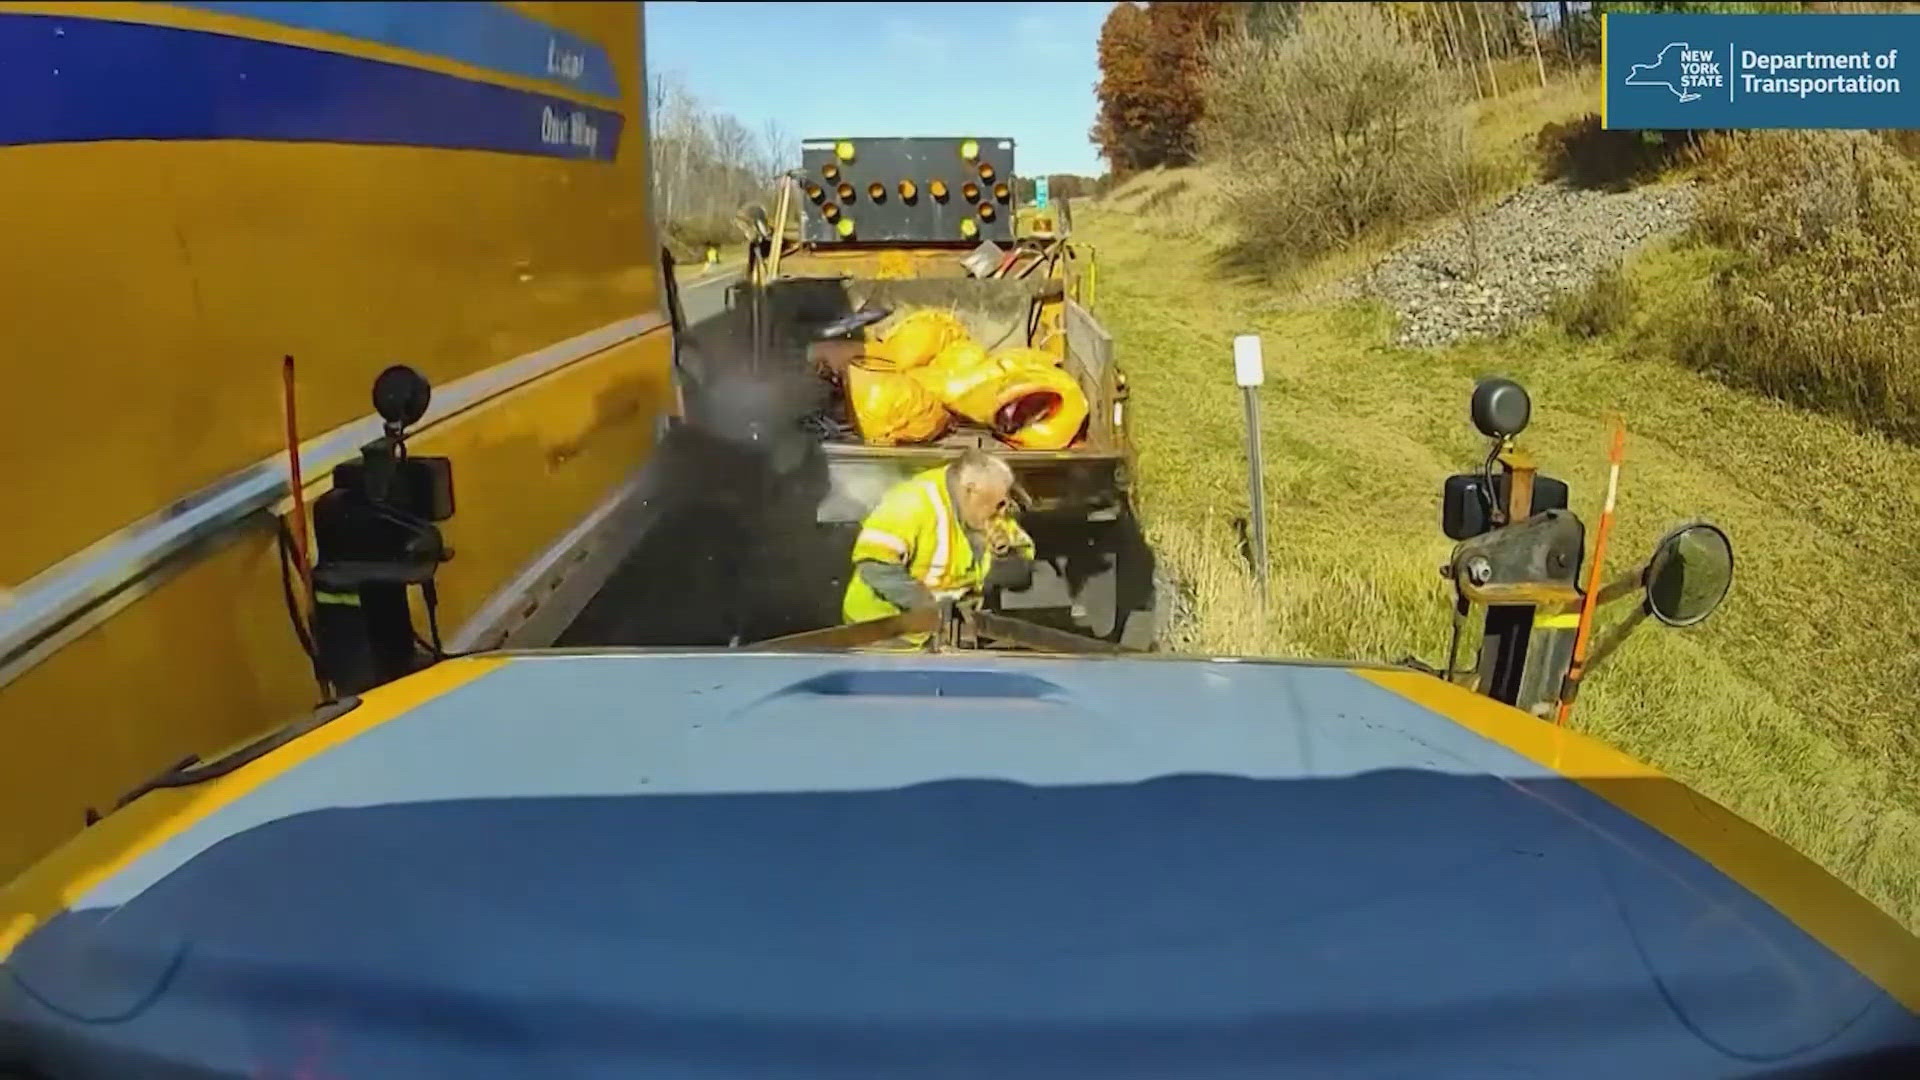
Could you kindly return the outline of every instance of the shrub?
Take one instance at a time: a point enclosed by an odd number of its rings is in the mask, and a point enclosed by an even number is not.
[[[663,231],[665,241],[677,261],[698,261],[703,258],[707,243],[723,247],[743,244],[745,236],[729,215],[710,215],[696,218],[678,220],[668,223]]]
[[[1660,171],[1681,157],[1690,144],[1689,131],[1660,132],[1604,129],[1600,115],[1590,113],[1576,120],[1545,125],[1534,139],[1544,179],[1562,180],[1577,187],[1618,191],[1656,178]]]
[[[1711,287],[1702,326],[1685,330],[1681,356],[1707,371],[1801,405],[1839,414],[1907,440],[1920,442],[1920,166],[1878,137],[1860,132],[1756,132],[1716,139],[1706,158],[1710,184],[1696,225],[1704,240],[1735,253]]]
[[[1278,39],[1233,34],[1212,48],[1204,87],[1206,114],[1201,126],[1202,149],[1221,168],[1224,206],[1240,233],[1240,246],[1271,264],[1295,263],[1348,243],[1375,229],[1419,218],[1457,202],[1470,174],[1466,141],[1458,130],[1455,85],[1436,67],[1427,48],[1375,5],[1343,4],[1308,7],[1296,32]]]
[[[1552,312],[1553,320],[1569,335],[1582,338],[1600,337],[1621,330],[1626,326],[1635,306],[1635,295],[1628,278],[1618,267],[1603,270],[1585,289],[1565,293],[1556,299]]]
[[[1896,149],[1910,158],[1920,158],[1920,130],[1905,129],[1882,132],[1882,136]]]

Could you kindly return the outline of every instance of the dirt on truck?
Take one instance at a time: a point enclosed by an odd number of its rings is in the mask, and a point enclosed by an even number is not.
[[[959,137],[810,141],[772,212],[748,216],[750,222],[800,220],[797,243],[776,224],[763,226],[746,278],[729,289],[725,310],[682,333],[678,363],[690,460],[771,461],[766,475],[717,486],[708,475],[689,493],[684,529],[726,562],[689,602],[686,566],[670,571],[664,537],[661,563],[633,560],[633,587],[672,576],[681,586],[647,607],[682,611],[673,625],[616,612],[624,631],[588,619],[578,640],[649,644],[733,644],[835,624],[858,524],[893,484],[980,446],[1012,465],[1038,556],[1032,585],[989,595],[988,608],[1133,648],[1148,649],[1159,635],[1165,607],[1132,500],[1125,380],[1110,337],[1091,309],[1092,251],[1074,243],[1060,214],[1046,214],[1046,230],[1017,235],[1012,140]],[[932,323],[944,328],[912,358],[898,344]],[[926,376],[944,362],[946,383],[963,389],[940,404],[941,382]]]

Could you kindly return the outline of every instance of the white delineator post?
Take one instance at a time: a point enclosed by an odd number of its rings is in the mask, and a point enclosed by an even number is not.
[[[1258,389],[1265,382],[1260,338],[1256,335],[1239,335],[1233,343],[1235,381],[1242,390],[1247,434],[1249,496],[1254,567],[1263,603],[1267,600],[1268,573],[1262,457]]]

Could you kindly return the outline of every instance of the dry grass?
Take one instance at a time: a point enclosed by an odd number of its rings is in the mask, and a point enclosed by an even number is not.
[[[1239,231],[1230,213],[1220,168],[1204,165],[1185,169],[1157,169],[1134,176],[1096,205],[1136,218],[1130,225],[1154,238],[1188,240],[1206,244],[1216,253],[1215,264],[1221,276],[1248,279],[1250,263],[1261,265],[1254,277],[1273,295],[1303,292],[1358,274],[1396,246],[1427,227],[1428,221],[1387,224],[1313,261],[1292,265],[1276,259],[1250,259],[1234,245]],[[1533,179],[1539,165],[1534,143],[1543,126],[1575,120],[1593,108],[1594,69],[1571,73],[1552,73],[1546,88],[1534,81],[1497,99],[1474,101],[1464,106],[1478,176],[1474,178],[1481,207]],[[1182,199],[1156,211],[1167,219],[1157,222],[1142,212],[1145,205],[1157,202],[1160,191],[1182,189]],[[1533,76],[1530,57],[1525,74]]]
[[[1135,174],[1114,185],[1109,191],[1087,202],[1124,210],[1137,209],[1137,201],[1165,182],[1168,177],[1175,176],[1184,171],[1156,168]]]
[[[1223,201],[1217,170],[1202,166],[1168,170],[1161,168],[1139,173],[1100,199],[1076,200],[1076,204],[1099,205],[1131,215],[1140,231],[1153,238],[1195,241],[1211,246],[1225,243],[1229,235],[1224,216]]]
[[[1740,565],[1734,594],[1710,623],[1690,631],[1643,629],[1592,679],[1574,723],[1685,780],[1793,844],[1914,928],[1920,928],[1920,779],[1904,766],[1915,754],[1908,690],[1920,677],[1920,562],[1904,528],[1920,518],[1920,449],[1861,433],[1841,422],[1724,386],[1664,354],[1665,325],[1703,302],[1721,256],[1706,250],[1655,251],[1631,266],[1627,286],[1638,307],[1602,320],[1589,340],[1546,328],[1433,355],[1391,347],[1389,317],[1360,306],[1275,312],[1272,286],[1223,279],[1207,246],[1153,235],[1112,199],[1082,212],[1076,227],[1102,252],[1100,315],[1114,333],[1132,384],[1142,495],[1153,543],[1197,613],[1178,633],[1182,651],[1396,660],[1412,651],[1437,662],[1446,644],[1445,588],[1435,572],[1450,546],[1439,533],[1437,495],[1443,477],[1476,462],[1484,449],[1466,419],[1466,400],[1475,377],[1501,371],[1525,381],[1536,402],[1528,443],[1550,472],[1571,482],[1577,512],[1594,522],[1602,490],[1608,413],[1624,412],[1631,432],[1613,566],[1645,553],[1664,529],[1697,516],[1720,522],[1735,540]],[[1263,395],[1273,596],[1265,612],[1255,598],[1232,520],[1247,508],[1239,394],[1231,382],[1231,337],[1250,331],[1263,335],[1270,379]],[[1170,180],[1141,180],[1133,199]]]
[[[1859,132],[1761,132],[1710,140],[1703,169],[1714,181],[1702,203],[1700,228],[1703,238],[1742,255],[1726,263],[1703,303],[1672,327],[1675,351],[1716,376],[1865,424],[1920,444],[1920,228],[1920,165],[1879,137]]]
[[[1466,108],[1474,134],[1474,152],[1501,185],[1511,187],[1530,181],[1539,162],[1532,144],[1538,132],[1547,124],[1568,122],[1596,109],[1594,89],[1598,82],[1597,70],[1589,68],[1571,72],[1549,73],[1549,81],[1543,88],[1532,71],[1524,87],[1501,96],[1474,102]]]

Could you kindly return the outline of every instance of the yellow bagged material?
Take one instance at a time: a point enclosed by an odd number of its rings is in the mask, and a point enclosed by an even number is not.
[[[939,309],[921,309],[909,313],[867,347],[865,363],[876,370],[908,371],[927,364],[949,345],[967,338],[966,330],[961,320],[950,311]]]
[[[1054,354],[1025,347],[1009,347],[989,353],[969,339],[949,344],[933,361],[909,372],[912,377],[957,416],[994,430],[997,436],[1017,448],[1051,450],[1070,446],[1089,413],[1087,400],[1076,380],[1060,367]]]
[[[1089,406],[1084,393],[1076,380],[1060,367],[1023,366],[1010,372],[996,384],[999,406],[995,412],[995,434],[1015,448],[1030,450],[1060,450],[1071,445],[1088,417]]]
[[[912,369],[910,374],[950,410],[979,384],[996,376],[998,370],[989,363],[987,351],[969,338],[948,345],[928,364]],[[987,422],[961,412],[962,416],[977,423]]]
[[[1003,367],[1010,369],[1014,367],[1056,367],[1060,365],[1062,358],[1056,354],[1039,349],[1023,346],[1010,346],[992,351],[990,358],[1000,362]]]
[[[851,410],[864,442],[870,445],[887,446],[929,441],[942,435],[949,424],[949,415],[940,401],[913,377],[899,372],[876,371],[860,366],[847,368],[846,384]]]
[[[1017,448],[1043,450],[1063,449],[1073,442],[1088,414],[1088,404],[1084,393],[1072,375],[1044,359],[1049,355],[1025,349],[998,353],[943,384],[942,391],[952,396],[942,397],[948,408],[970,421],[992,428],[998,437]]]

